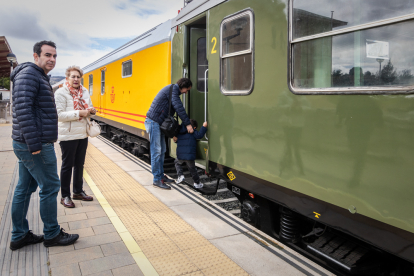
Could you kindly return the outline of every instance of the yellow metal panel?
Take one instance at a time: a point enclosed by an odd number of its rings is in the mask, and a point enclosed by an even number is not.
[[[98,109],[97,116],[105,118],[130,126],[141,129],[145,129],[144,124],[146,114],[154,98],[161,88],[171,83],[171,42],[168,41],[154,46],[128,56],[84,75],[84,87],[89,88],[89,75],[93,73],[93,93],[91,97],[93,104]],[[132,76],[123,78],[122,75],[122,63],[129,60],[132,60]],[[105,94],[101,96],[101,70],[106,69],[105,78]]]

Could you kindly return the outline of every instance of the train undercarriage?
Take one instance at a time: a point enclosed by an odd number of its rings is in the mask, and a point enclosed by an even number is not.
[[[250,224],[287,245],[313,261],[329,269],[337,275],[361,275],[406,276],[414,275],[414,264],[401,259],[370,244],[355,238],[341,231],[295,212],[282,204],[270,199],[262,197],[231,183],[223,175],[223,171],[215,164],[211,162],[209,180],[203,192],[213,194],[217,189],[219,184],[226,180],[228,190],[233,192],[240,202],[241,206],[241,218]],[[102,136],[139,158],[150,163],[150,145],[148,140],[98,120],[102,129]],[[175,176],[173,168],[166,168],[166,173],[170,172],[171,178]],[[199,173],[205,173],[201,168]]]

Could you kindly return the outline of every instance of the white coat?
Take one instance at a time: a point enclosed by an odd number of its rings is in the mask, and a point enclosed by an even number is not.
[[[87,138],[86,128],[87,122],[85,118],[79,121],[79,110],[74,110],[74,103],[73,98],[68,89],[65,85],[55,92],[55,100],[58,116],[58,141],[66,141]],[[82,97],[88,105],[90,109],[93,107],[88,90],[85,88],[83,88],[83,93]]]

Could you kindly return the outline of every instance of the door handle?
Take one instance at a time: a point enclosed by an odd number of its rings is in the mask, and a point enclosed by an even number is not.
[[[205,88],[204,92],[205,94],[205,120],[204,120],[206,123],[207,119],[207,73],[209,69],[206,69],[204,76],[205,74]],[[206,140],[208,140],[206,133],[205,136]]]

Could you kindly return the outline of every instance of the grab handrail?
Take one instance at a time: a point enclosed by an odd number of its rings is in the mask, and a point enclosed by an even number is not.
[[[207,73],[209,69],[206,69],[204,76],[205,74],[205,91],[204,89],[205,97],[205,120],[204,120],[206,123],[207,119]],[[207,135],[206,133],[205,135],[205,139],[208,140]]]

